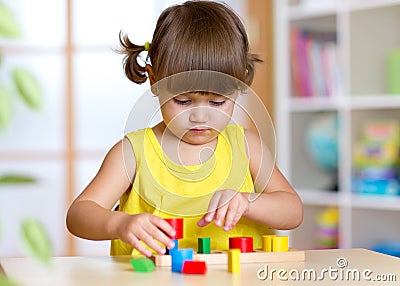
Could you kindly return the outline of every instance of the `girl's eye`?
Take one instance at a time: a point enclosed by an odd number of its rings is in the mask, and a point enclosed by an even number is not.
[[[211,104],[215,106],[219,106],[223,105],[226,101],[224,100],[222,101],[210,101]]]
[[[190,104],[191,101],[189,100],[178,99],[174,98],[174,102],[181,105],[186,105]]]

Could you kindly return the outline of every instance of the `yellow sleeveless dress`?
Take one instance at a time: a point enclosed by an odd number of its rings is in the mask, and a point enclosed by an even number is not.
[[[249,170],[249,162],[247,154],[243,128],[235,124],[230,124],[219,134],[214,153],[207,161],[202,164],[191,166],[185,166],[177,164],[167,157],[162,148],[152,129],[148,128],[133,132],[126,135],[132,146],[136,160],[136,173],[131,190],[123,195],[120,199],[119,211],[134,214],[146,212],[165,218],[184,217],[184,238],[179,240],[179,248],[193,248],[197,251],[197,237],[211,237],[211,249],[218,250],[225,250],[229,248],[229,237],[238,236],[252,236],[254,241],[254,248],[261,248],[262,241],[261,236],[269,233],[269,229],[264,225],[242,218],[232,230],[226,232],[220,227],[215,226],[214,222],[202,228],[197,226],[197,222],[206,211],[210,200],[215,191],[229,189],[241,192],[254,192],[252,177]],[[131,246],[119,240],[111,240],[110,255],[120,255],[139,254]]]

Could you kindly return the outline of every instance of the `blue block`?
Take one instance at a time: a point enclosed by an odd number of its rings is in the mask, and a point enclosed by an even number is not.
[[[181,273],[182,271],[184,261],[192,261],[193,259],[194,250],[192,249],[180,249],[176,250],[170,251],[170,254],[172,258],[172,272],[176,272]]]
[[[166,254],[170,254],[170,252],[174,250],[178,250],[178,239],[174,239],[171,241],[173,241],[175,245],[174,248],[170,249],[166,248]]]

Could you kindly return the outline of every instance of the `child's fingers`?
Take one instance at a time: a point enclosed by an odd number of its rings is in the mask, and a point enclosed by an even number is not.
[[[172,249],[174,247],[174,243],[170,237],[166,235],[167,234],[163,231],[159,229],[162,229],[155,226],[151,226],[153,227],[149,227],[148,232],[150,235],[150,237],[157,240],[161,243],[165,245],[168,249]],[[174,228],[172,232],[171,230],[170,233],[174,233],[175,232]],[[168,223],[167,224],[170,226]]]
[[[131,232],[126,242],[130,243],[133,247],[146,256],[151,256],[151,252],[142,244],[139,242],[141,241],[159,254],[165,254],[165,249],[164,245],[170,249],[174,247],[174,243],[168,235],[170,234],[171,236],[175,235],[175,230],[163,219],[157,216],[149,214],[144,214],[136,216],[137,220],[136,224],[137,228]]]
[[[142,254],[147,257],[150,257],[151,255],[151,251],[150,251],[142,245],[138,239],[133,235],[131,235],[128,240],[127,242],[134,248]]]
[[[225,217],[224,230],[227,231],[231,230],[235,225],[239,219],[240,219],[241,215],[240,211],[238,211],[239,205],[237,200],[232,200],[227,209],[226,215]]]
[[[221,197],[221,193],[222,192],[218,191],[216,192],[215,192],[210,201],[208,207],[207,212],[198,222],[198,226],[202,227],[208,225],[210,222],[214,220],[217,208],[218,208],[220,199]]]
[[[214,215],[218,208],[219,207],[221,198],[223,194],[224,193],[220,191],[216,191],[218,192],[215,192],[210,201],[209,204],[207,211],[207,214],[212,217],[211,221],[214,217]]]
[[[154,220],[152,222],[153,224],[170,237],[172,237],[176,235],[176,231],[168,222],[161,218],[156,216],[154,216]],[[170,240],[166,245],[171,242]]]
[[[163,219],[157,216],[152,215],[150,218],[150,222],[151,224],[146,227],[146,231],[150,236],[153,240],[155,239],[166,246],[169,250],[170,249],[174,247],[174,243],[171,238],[171,237],[175,236],[176,232],[176,230],[168,223]]]
[[[200,218],[198,222],[197,221],[198,226],[203,227],[209,224],[214,218],[215,212],[209,212],[211,213],[207,213]]]
[[[156,241],[152,236],[147,233],[146,233],[142,235],[141,240],[148,246],[152,249],[156,251],[159,254],[165,254],[165,248],[163,247],[159,244]]]
[[[226,204],[221,206],[216,210],[215,219],[215,224],[218,226],[222,226],[228,209],[228,205]]]
[[[223,190],[225,191],[221,191],[221,196],[218,203],[219,203],[218,209],[217,209],[215,217],[215,222],[217,226],[222,226],[225,219],[225,226],[227,225],[226,221],[227,217],[228,214],[229,216],[229,220],[228,224],[230,225],[233,219],[232,216],[235,217],[236,213],[236,209],[238,205],[236,196],[237,194],[238,193],[232,190]],[[233,205],[235,207],[230,207]]]
[[[174,247],[174,243],[171,238],[167,236],[165,232],[160,229],[160,226],[154,225],[155,224],[150,224],[145,227],[140,237],[141,240],[151,248],[157,252],[159,254],[165,254],[165,249],[164,245],[168,247],[170,249]],[[164,222],[169,226],[170,227],[169,223]]]
[[[231,202],[228,209],[228,213],[226,219],[225,227],[230,229],[228,229],[228,230],[232,229],[239,221],[244,214],[248,211],[249,206],[249,202],[247,196],[244,194],[239,193]]]

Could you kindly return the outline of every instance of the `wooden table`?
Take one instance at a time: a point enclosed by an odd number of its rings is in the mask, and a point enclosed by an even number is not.
[[[126,256],[118,257],[53,257],[48,268],[29,258],[2,258],[0,262],[3,270],[9,278],[21,285],[59,286],[70,285],[122,285],[154,285],[158,286],[171,285],[244,285],[248,286],[259,285],[400,285],[400,259],[390,256],[363,249],[342,250],[309,250],[305,252],[305,261],[293,262],[242,264],[240,274],[234,274],[227,272],[227,265],[209,265],[207,275],[186,275],[178,273],[172,273],[170,267],[157,267],[155,271],[150,273],[144,273],[134,272],[129,262],[130,257]],[[391,281],[377,283],[376,279],[383,279]]]

